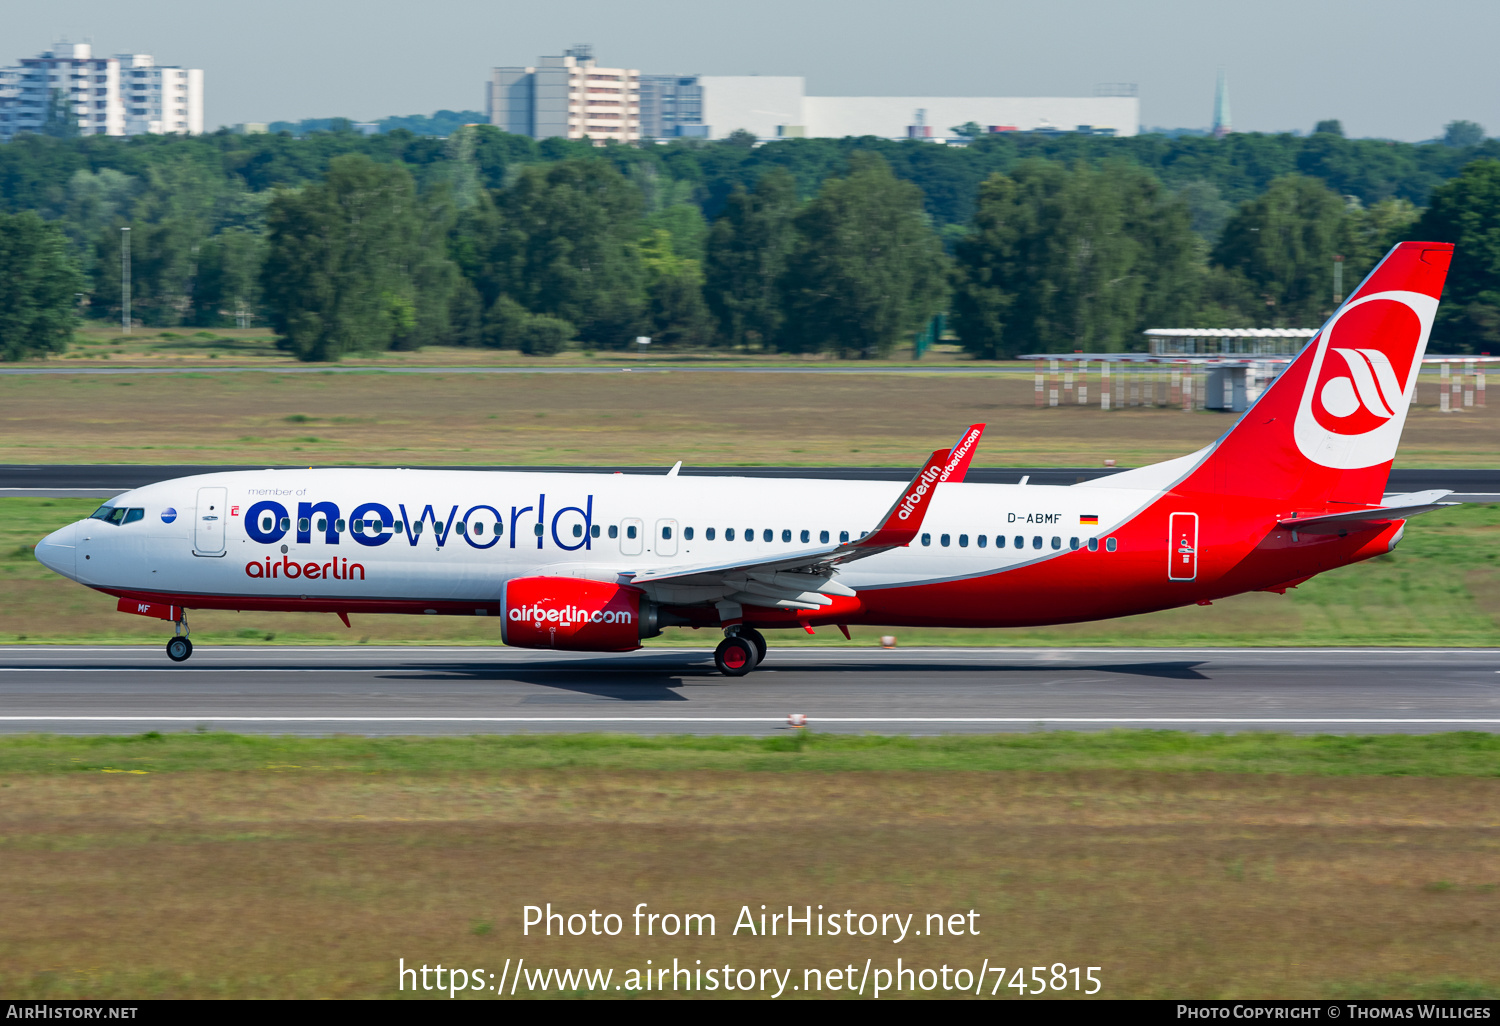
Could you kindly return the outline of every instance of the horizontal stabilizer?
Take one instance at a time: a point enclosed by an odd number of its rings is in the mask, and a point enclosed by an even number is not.
[[[1278,522],[1278,527],[1294,530],[1300,533],[1317,534],[1333,533],[1383,524],[1460,504],[1461,503],[1436,501],[1452,492],[1448,490],[1432,490],[1426,492],[1389,496],[1387,505],[1313,516],[1286,518]]]

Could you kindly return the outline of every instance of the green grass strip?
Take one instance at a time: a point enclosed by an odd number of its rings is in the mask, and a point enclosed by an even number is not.
[[[378,774],[464,774],[532,770],[837,772],[1082,771],[1218,772],[1336,776],[1500,776],[1500,734],[1467,732],[1420,735],[1305,735],[1253,732],[1205,735],[1178,731],[1115,730],[1095,733],[1055,732],[917,737],[825,734],[797,730],[767,737],[593,734],[530,734],[392,738],[255,736],[210,732],[84,737],[33,734],[0,737],[0,774],[151,773],[204,771],[306,772]]]

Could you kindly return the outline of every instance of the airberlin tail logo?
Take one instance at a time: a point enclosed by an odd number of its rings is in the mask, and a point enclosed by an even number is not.
[[[1295,433],[1301,453],[1321,465],[1346,469],[1376,465],[1393,457],[1437,305],[1434,298],[1415,292],[1389,291],[1353,301],[1324,328],[1298,412]]]

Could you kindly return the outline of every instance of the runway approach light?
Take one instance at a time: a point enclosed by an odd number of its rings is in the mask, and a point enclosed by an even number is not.
[[[881,636],[880,641],[881,647],[887,649],[892,649],[896,647],[897,643],[896,637],[891,635],[884,636]]]
[[[807,726],[807,718],[805,714],[792,713],[788,715],[788,724],[793,727],[802,728]]]

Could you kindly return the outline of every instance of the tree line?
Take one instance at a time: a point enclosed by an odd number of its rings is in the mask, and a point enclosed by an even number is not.
[[[941,313],[973,356],[998,359],[1027,352],[1127,350],[1149,326],[1315,326],[1333,310],[1335,257],[1342,258],[1347,293],[1394,241],[1415,236],[1459,242],[1436,344],[1447,351],[1487,351],[1500,344],[1500,263],[1485,242],[1500,206],[1500,149],[1476,137],[1423,146],[1343,139],[1330,125],[1310,138],[1244,135],[1226,139],[981,137],[965,149],[877,140],[685,141],[666,146],[610,147],[510,136],[484,125],[435,140],[399,131],[369,138],[352,132],[118,140],[23,137],[0,150],[0,296],[0,353],[9,360],[65,347],[77,312],[118,319],[121,227],[131,228],[133,314],[150,326],[270,324],[283,348],[308,361],[430,344],[500,347],[547,355],[567,344],[616,349],[645,334],[659,345],[886,356]]]

